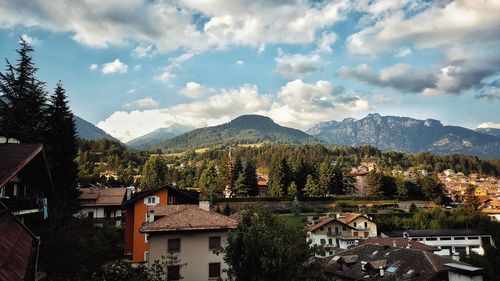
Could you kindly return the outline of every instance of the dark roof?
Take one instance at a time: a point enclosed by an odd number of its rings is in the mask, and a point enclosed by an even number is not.
[[[360,245],[371,243],[370,244],[393,246],[400,248],[404,248],[408,247],[409,239],[402,237],[372,237],[374,238],[369,238],[359,241]],[[410,244],[410,249],[416,249],[426,251],[434,252],[439,250],[437,247],[428,245],[414,240],[412,240]]]
[[[79,197],[81,201],[81,206],[85,207],[98,206],[122,206],[125,196],[126,188],[95,188],[91,187],[89,188],[80,188],[79,190],[81,193]]]
[[[407,233],[409,237],[424,237],[447,236],[459,236],[482,235],[490,235],[486,232],[478,229],[424,229],[420,230],[412,230],[398,231],[384,232],[384,235],[391,237],[404,237]]]
[[[193,204],[198,204],[199,200],[198,196],[199,194],[200,193],[189,191],[185,191],[169,185],[165,185],[165,186],[134,193],[131,199],[124,202],[123,205],[126,206],[131,204],[141,199],[151,195],[155,193],[160,190],[167,189],[171,192],[176,193],[180,195],[183,195],[187,202],[182,202],[180,203]]]
[[[29,164],[31,161],[37,157],[40,157],[43,162],[47,174],[50,175],[47,166],[45,157],[43,151],[43,146],[40,144],[16,144],[9,143],[5,144],[0,144],[0,187],[4,185],[13,177]],[[49,177],[50,182],[50,176]]]
[[[364,277],[370,274],[369,280],[441,280],[440,275],[447,281],[447,273],[449,269],[445,264],[452,263],[466,265],[455,261],[450,258],[444,257],[425,251],[403,248],[398,248],[387,246],[372,244],[364,244],[344,251],[334,256],[325,268],[325,272],[336,276],[340,276],[348,280],[368,280]],[[358,256],[356,262],[342,264],[345,259],[352,261],[352,256]],[[379,276],[379,267],[384,268],[384,277]],[[367,270],[362,270],[362,263],[365,263]]]
[[[179,207],[175,205],[171,205],[170,210],[166,212],[164,217],[151,223],[146,224],[139,230],[146,233],[157,232],[168,232],[210,230],[224,230],[236,228],[238,224],[236,220],[218,213],[202,209],[196,206],[191,206]]]
[[[0,280],[34,280],[34,276],[36,265],[36,260],[38,245],[38,239],[2,204],[0,202]]]

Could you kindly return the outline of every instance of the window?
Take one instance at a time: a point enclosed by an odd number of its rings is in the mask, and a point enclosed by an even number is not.
[[[325,239],[321,239],[320,241],[321,245],[322,245],[326,244],[326,240]]]
[[[220,263],[209,263],[209,278],[219,278],[220,276]]]
[[[215,250],[219,248],[220,248],[221,244],[221,238],[219,237],[209,237],[209,250]]]
[[[328,239],[328,240],[329,243],[327,244],[332,245],[333,244],[332,239]]]
[[[167,281],[173,281],[180,280],[180,266],[178,265],[174,265],[172,266],[167,266]]]
[[[328,227],[328,233],[332,234],[331,233],[331,227]]]
[[[339,235],[339,231],[338,227],[335,227],[335,234],[338,235]]]
[[[150,204],[155,204],[156,202],[156,197],[152,196],[153,197],[147,197],[147,203]]]
[[[144,255],[143,257],[145,262],[148,262],[149,257],[149,253],[150,252],[146,251],[145,250]]]
[[[347,229],[346,226],[343,226],[342,229],[344,231],[348,230]]]
[[[426,241],[437,241],[437,238],[433,237],[430,237],[426,238]]]
[[[87,213],[88,218],[92,218],[90,219],[94,218],[94,213],[95,212],[91,211]]]
[[[168,239],[168,252],[180,252],[180,239],[176,238],[178,239]]]
[[[358,232],[353,232],[353,236],[356,237],[358,236]]]
[[[465,237],[454,237],[454,240],[465,240]]]
[[[169,196],[168,199],[168,203],[170,204],[174,204],[175,202],[175,197],[173,196]]]
[[[366,230],[368,227],[368,223],[366,222],[364,222],[364,226]]]
[[[357,227],[357,223],[355,221],[353,225],[354,225],[354,229],[355,228]]]
[[[479,240],[479,237],[475,236],[477,237],[468,237],[469,240]]]

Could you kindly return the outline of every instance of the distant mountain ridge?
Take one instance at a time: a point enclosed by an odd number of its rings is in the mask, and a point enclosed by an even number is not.
[[[330,143],[349,146],[371,145],[385,151],[409,152],[413,153],[426,151],[437,154],[456,154],[473,155],[488,158],[495,158],[500,157],[500,138],[457,126],[444,126],[440,121],[432,119],[420,120],[407,117],[383,116],[375,113],[359,120],[347,118],[339,122],[335,121],[322,122],[307,130],[308,133]]]
[[[93,140],[106,139],[118,142],[120,142],[120,141],[107,133],[93,124],[87,121],[82,118],[75,115],[74,116],[74,117],[76,128],[77,133],[79,138],[89,140]]]
[[[474,130],[477,132],[479,132],[485,134],[494,136],[499,137],[500,137],[500,129],[494,128],[478,128]]]
[[[225,124],[211,127],[199,128],[175,137],[164,141],[158,145],[150,147],[150,149],[159,149],[173,151],[183,151],[188,149],[210,147],[218,145],[229,145],[259,143],[265,142],[299,144],[310,144],[321,143],[321,141],[299,130],[278,125],[270,118],[258,115],[242,115]]]
[[[166,140],[177,136],[192,130],[195,128],[193,127],[185,126],[178,124],[174,123],[167,127],[157,129],[149,133],[126,142],[126,145],[136,149],[143,150],[153,146],[157,145]]]

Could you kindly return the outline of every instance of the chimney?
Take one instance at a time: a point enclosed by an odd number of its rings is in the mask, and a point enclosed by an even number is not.
[[[130,187],[126,187],[126,199],[127,201],[130,200],[133,192],[134,188],[133,186],[128,186]]]
[[[212,206],[211,205],[211,201],[205,200],[200,200],[199,203],[199,208],[200,208],[207,211],[211,211]]]
[[[408,241],[406,249],[407,248],[411,248],[411,243],[412,245],[411,240],[411,238],[408,238]]]
[[[383,277],[385,275],[384,268],[381,266],[379,266],[379,268],[380,276]]]
[[[361,267],[362,271],[366,271],[366,267],[367,263],[366,261],[361,261]]]
[[[148,212],[148,222],[154,222],[155,213],[154,211],[154,207],[153,207],[149,209]]]

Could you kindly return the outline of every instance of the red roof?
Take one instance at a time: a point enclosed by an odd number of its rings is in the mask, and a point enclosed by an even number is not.
[[[126,188],[79,188],[81,193],[79,197],[82,201],[81,205],[89,207],[92,206],[119,206],[123,203],[126,191]]]
[[[408,238],[400,237],[374,237],[359,241],[360,245],[369,243],[379,245],[389,246],[393,247],[395,243],[396,248],[407,248],[409,243]],[[432,246],[413,240],[411,240],[410,248],[425,251],[434,252],[440,250],[436,247]]]
[[[0,280],[24,280],[28,278],[33,279],[35,265],[35,261],[38,241],[27,228],[26,228],[6,209],[0,204]]]

